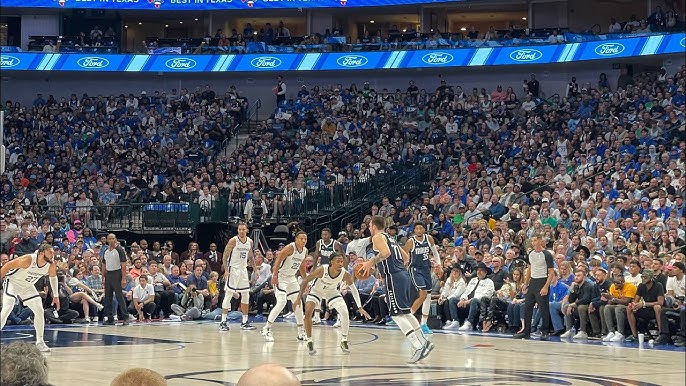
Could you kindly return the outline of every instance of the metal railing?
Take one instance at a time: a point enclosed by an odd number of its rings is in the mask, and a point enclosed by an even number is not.
[[[254,124],[258,124],[259,110],[262,105],[261,99],[256,99],[248,108],[245,115],[245,119],[235,125],[234,126],[231,131],[231,136],[235,139],[236,143],[236,147],[238,147],[238,135],[241,127],[246,123],[249,125],[254,118]],[[222,141],[221,148],[222,153],[227,148],[231,137],[228,137]]]
[[[400,167],[375,176],[327,186],[305,188],[303,197],[290,192],[271,194],[267,193],[261,194],[268,209],[263,215],[263,219],[283,223],[293,219],[308,219],[308,224],[327,223],[344,224],[361,215],[360,208],[364,208],[386,196],[390,197],[413,191],[420,192],[425,190],[438,169],[436,164],[425,163],[412,167]],[[167,231],[171,233],[191,233],[200,222],[224,222],[235,221],[239,219],[252,220],[245,215],[246,202],[243,193],[236,193],[232,195],[220,195],[213,199],[204,199],[197,202],[180,202],[148,203],[123,201],[108,205],[100,204],[70,208],[55,206],[37,206],[31,209],[41,217],[59,218],[63,214],[72,222],[78,219],[87,227],[97,230],[124,230],[141,232],[160,231]]]

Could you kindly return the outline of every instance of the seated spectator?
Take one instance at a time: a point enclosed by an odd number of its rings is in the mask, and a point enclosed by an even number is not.
[[[612,279],[613,283],[610,288],[609,293],[601,294],[601,300],[608,301],[604,309],[604,319],[608,333],[602,340],[606,342],[622,342],[625,338],[625,326],[627,318],[627,307],[632,302],[636,295],[636,288],[631,282],[625,282],[625,278],[620,267],[616,266],[612,268]]]
[[[457,331],[470,331],[476,328],[479,324],[481,301],[484,297],[488,298],[492,297],[495,293],[494,285],[492,280],[486,277],[492,270],[482,262],[477,267],[476,272],[477,276],[471,279],[457,304],[457,308],[469,308],[469,313],[467,318]]]
[[[184,291],[179,304],[172,304],[171,307],[175,316],[176,316],[183,321],[187,321],[201,319],[202,313],[204,309],[204,298],[201,292],[197,290],[196,285],[189,285]]]
[[[564,35],[559,34],[559,31],[555,28],[552,33],[548,38],[548,42],[552,44],[557,44],[564,43],[565,39]]]
[[[574,273],[574,280],[569,289],[566,303],[563,307],[563,311],[565,315],[565,322],[566,332],[559,336],[563,339],[571,338],[576,339],[587,339],[588,335],[586,331],[589,319],[588,307],[592,300],[594,295],[597,290],[594,283],[587,279],[585,270],[581,268],[577,268]],[[573,334],[574,321],[575,317],[579,319],[579,327],[576,334]]]
[[[131,303],[128,308],[129,313],[137,317],[139,322],[150,321],[150,320],[156,309],[155,301],[155,293],[153,285],[149,283],[149,277],[146,275],[141,275],[138,279],[138,285],[135,286],[132,291]]]
[[[636,341],[638,338],[638,330],[637,321],[641,319],[647,322],[653,319],[656,319],[659,332],[662,333],[661,328],[662,326],[660,317],[664,301],[665,290],[661,283],[655,281],[655,275],[653,269],[644,269],[642,275],[642,283],[637,287],[636,295],[631,303],[627,306],[627,317],[631,330],[632,335],[626,337],[624,341]]]

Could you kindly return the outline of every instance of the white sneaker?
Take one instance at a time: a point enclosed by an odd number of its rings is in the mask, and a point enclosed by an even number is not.
[[[99,322],[99,318],[98,316],[94,316],[92,319],[92,321],[96,323]]]
[[[458,328],[460,327],[459,322],[459,321],[455,320],[457,321],[452,321],[447,327],[446,325],[446,329],[450,329],[449,330]]]
[[[300,341],[305,341],[307,340],[307,336],[304,329],[303,328],[299,328],[298,331],[297,340]]]
[[[575,334],[572,339],[575,340],[583,340],[588,339],[588,336],[586,332],[584,331],[580,331]]]
[[[137,320],[137,319],[134,315],[130,314],[129,315],[129,321],[133,321]]]
[[[415,349],[414,350],[411,357],[410,358],[407,362],[408,364],[412,364],[415,363],[421,359],[424,352],[425,348],[423,345],[421,348]]]
[[[266,342],[274,342],[274,338],[272,334],[271,329],[266,327],[263,327],[261,333]]]
[[[609,332],[606,336],[602,338],[602,341],[605,342],[610,342],[614,337],[616,333],[614,332]]]
[[[46,345],[47,344],[43,341],[36,343],[36,347],[42,352],[47,353],[51,352],[51,349]]]
[[[454,321],[448,320],[442,327],[443,330],[449,329],[449,327],[453,322]]]
[[[96,305],[97,310],[100,311],[104,309],[104,306],[100,303],[96,302],[95,307]]]
[[[313,320],[313,324],[318,325],[322,323],[321,318],[319,314],[320,313],[315,313],[312,320]]]
[[[341,323],[340,319],[336,319],[338,320],[334,323],[333,327],[335,328],[339,328],[341,327]]]
[[[284,319],[292,318],[294,317],[294,313],[292,312],[290,312],[284,315],[283,316]]]
[[[566,339],[570,338],[573,334],[573,332],[570,328],[570,330],[568,330],[562,334],[560,336],[561,339]]]
[[[471,331],[472,329],[472,325],[469,321],[465,321],[462,326],[458,328],[458,331]]]
[[[617,332],[616,332],[614,336],[610,341],[611,342],[623,342],[625,338],[624,337],[621,333]]]

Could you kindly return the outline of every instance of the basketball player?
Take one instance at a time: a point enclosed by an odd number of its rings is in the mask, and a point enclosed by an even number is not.
[[[434,261],[440,262],[440,256],[437,250],[432,236],[425,234],[425,224],[422,222],[416,222],[414,226],[414,236],[410,237],[403,247],[404,251],[408,253],[410,257],[409,274],[412,283],[418,290],[418,295],[411,307],[411,313],[413,316],[420,307],[422,311],[421,324],[422,331],[426,334],[432,333],[426,324],[428,320],[431,304],[431,299],[427,292],[432,288],[431,271],[431,265],[429,257],[430,252],[434,258]]]
[[[253,265],[253,240],[247,236],[248,229],[246,223],[239,223],[237,232],[237,236],[232,237],[228,242],[223,253],[223,265],[225,269],[224,277],[226,282],[225,287],[225,294],[222,305],[222,314],[220,326],[220,331],[228,331],[227,315],[231,305],[231,300],[235,292],[240,293],[241,299],[241,304],[242,320],[241,329],[246,330],[254,330],[255,328],[248,320],[250,287],[248,271],[247,268],[249,264]]]
[[[303,264],[308,251],[305,246],[307,242],[307,234],[302,231],[296,232],[295,242],[291,243],[282,249],[278,254],[273,266],[271,283],[276,290],[276,296],[277,302],[268,315],[267,323],[262,330],[262,335],[267,342],[273,342],[274,338],[271,332],[271,327],[285,306],[288,300],[292,301],[294,308],[294,312],[298,329],[297,339],[300,341],[305,341],[305,334],[303,324],[303,314],[302,307],[296,307],[296,302],[300,287],[296,275],[298,272],[303,279],[307,276],[305,264]]]
[[[314,356],[317,352],[312,341],[312,316],[316,307],[322,300],[326,300],[330,308],[337,310],[342,329],[342,338],[339,346],[344,353],[350,353],[347,338],[350,324],[347,306],[338,289],[341,282],[348,284],[359,312],[367,319],[371,319],[370,315],[363,309],[358,291],[350,274],[344,268],[346,259],[342,253],[335,252],[330,255],[330,263],[321,265],[313,270],[301,283],[299,295],[294,307],[300,307],[302,296],[309,283],[314,281],[307,297],[305,308],[305,329],[309,354]]]
[[[50,348],[44,343],[44,332],[45,320],[42,300],[35,286],[36,282],[45,275],[49,275],[49,281],[53,297],[52,304],[55,310],[60,310],[57,274],[57,266],[54,260],[54,250],[50,244],[42,243],[36,252],[22,256],[8,262],[0,268],[0,280],[5,280],[2,302],[2,309],[0,313],[0,329],[3,328],[17,300],[19,300],[34,313],[34,325],[36,333],[36,347],[42,352],[51,352]]]
[[[330,256],[335,252],[343,254],[342,245],[338,241],[331,238],[332,234],[330,228],[324,228],[321,232],[321,239],[316,242],[315,247],[314,260],[315,258],[315,267],[330,263]],[[317,324],[321,324],[321,307],[326,305],[325,303],[316,305],[313,322]]]
[[[382,216],[373,216],[369,228],[372,235],[372,244],[375,256],[363,264],[360,272],[364,275],[370,274],[375,265],[386,283],[387,301],[390,315],[397,325],[410,341],[415,350],[407,363],[415,363],[429,355],[435,346],[426,339],[416,318],[410,314],[411,303],[410,298],[410,282],[409,273],[404,267],[410,263],[409,255],[397,245],[396,241],[384,232],[385,220]]]

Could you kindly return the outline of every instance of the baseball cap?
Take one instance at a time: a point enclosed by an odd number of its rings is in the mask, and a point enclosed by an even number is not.
[[[420,210],[421,209],[422,210],[426,210],[429,209],[425,206],[421,206]]]
[[[544,197],[541,202],[549,202],[549,199],[546,197]]]
[[[642,275],[644,277],[654,278],[655,274],[653,270],[647,268],[643,270]]]
[[[502,244],[499,244],[494,247],[496,248],[500,248],[501,250],[504,249]]]
[[[647,197],[643,197],[642,199],[641,197],[641,202],[650,202],[649,198]]]
[[[83,223],[78,219],[74,221],[74,225],[81,224]]]

